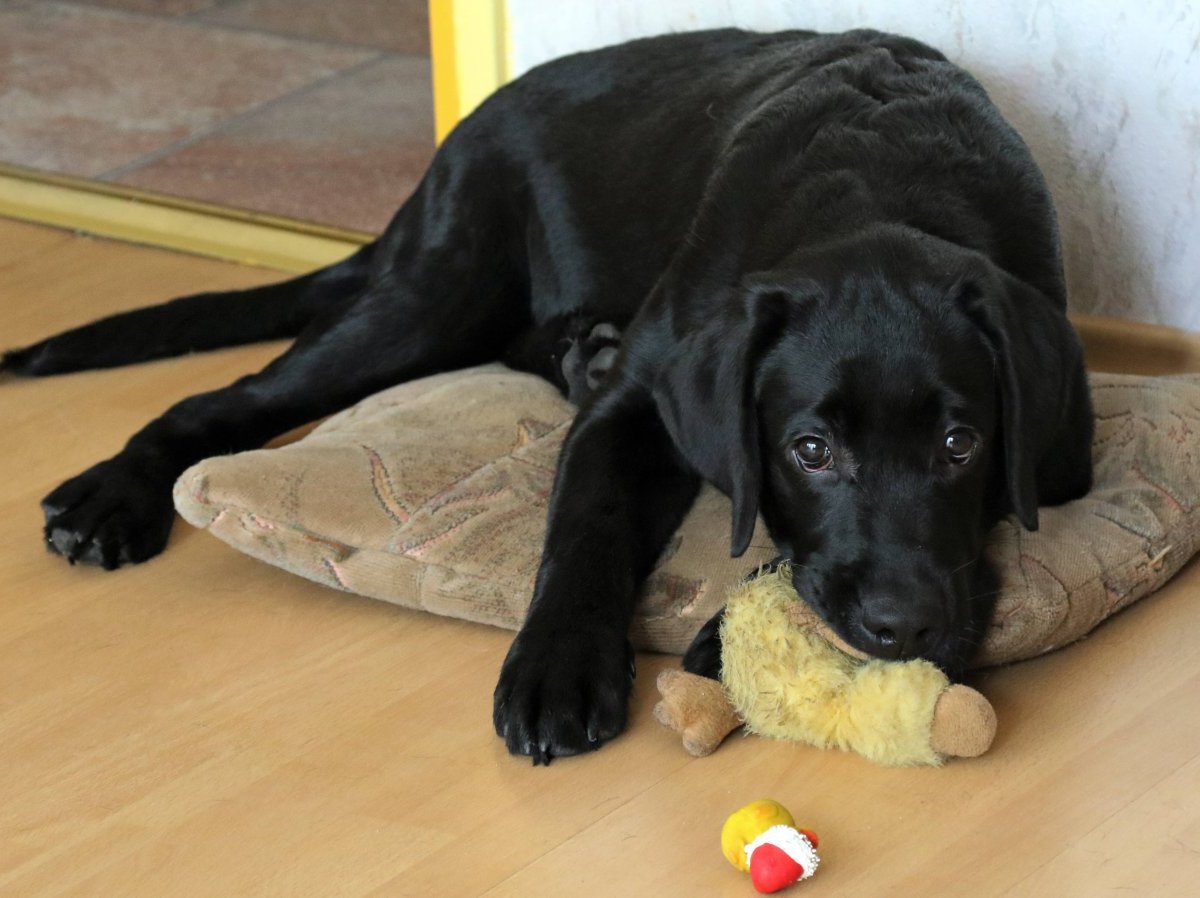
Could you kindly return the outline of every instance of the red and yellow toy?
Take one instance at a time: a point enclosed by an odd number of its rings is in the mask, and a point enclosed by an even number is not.
[[[820,863],[816,850],[819,839],[813,831],[797,828],[791,814],[779,803],[769,799],[762,799],[750,803],[728,817],[721,831],[721,844],[724,855],[736,868],[750,873],[755,889],[763,894],[776,892],[797,881],[811,877]]]

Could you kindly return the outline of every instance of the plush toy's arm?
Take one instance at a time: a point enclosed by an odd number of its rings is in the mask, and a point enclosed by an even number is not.
[[[716,680],[675,669],[661,671],[657,679],[657,687],[662,697],[653,710],[654,716],[660,723],[681,734],[685,749],[695,757],[705,756],[713,752],[729,733],[741,726],[743,722],[730,703],[722,685]]]
[[[940,754],[950,757],[976,757],[989,750],[997,730],[997,719],[993,706],[980,692],[962,684],[955,684],[949,686],[939,697],[935,706],[930,739],[932,748]]]

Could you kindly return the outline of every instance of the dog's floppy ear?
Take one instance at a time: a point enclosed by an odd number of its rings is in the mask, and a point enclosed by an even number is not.
[[[748,548],[756,524],[762,480],[755,374],[759,360],[778,337],[786,319],[790,300],[783,288],[757,284],[747,290],[741,310],[732,321],[722,314],[676,343],[671,356],[661,365],[653,392],[660,415],[681,454],[698,473],[732,499],[731,556],[738,557]]]
[[[1083,495],[1090,487],[1093,418],[1080,343],[1063,310],[1043,293],[989,264],[985,273],[964,279],[957,288],[961,305],[979,329],[993,352],[998,383],[1001,439],[1009,505],[1026,530],[1038,529],[1038,504],[1054,504]]]

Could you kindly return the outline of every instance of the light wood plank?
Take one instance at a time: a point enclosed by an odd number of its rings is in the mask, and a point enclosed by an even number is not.
[[[1119,812],[1073,843],[1051,861],[1017,884],[1005,895],[1016,896],[1042,896],[1055,893],[1057,883],[1080,881],[1102,872],[1105,888],[1116,894],[1145,895],[1188,895],[1196,892],[1200,850],[1200,812],[1194,799],[1200,792],[1200,760],[1194,759],[1150,789]]]
[[[655,672],[676,659],[642,656],[630,732],[597,755],[535,769],[506,755],[490,726],[490,691],[510,634],[339,594],[245,558],[206,535],[179,526],[164,557],[115,574],[67,566],[41,549],[38,498],[59,481],[117,449],[131,432],[176,399],[258,368],[282,348],[276,343],[111,371],[0,384],[6,476],[0,483],[0,895],[748,895],[751,884],[720,857],[717,833],[726,814],[755,797],[776,796],[822,835],[823,868],[797,895],[1090,895],[1120,888],[1138,894],[1189,895],[1200,873],[1200,564],[1070,649],[979,677],[998,710],[1002,729],[991,754],[936,770],[884,770],[850,756],[737,736],[709,759],[693,760],[650,717]],[[270,273],[0,221],[0,335],[13,345],[97,315],[186,292],[262,282]],[[1153,342],[1114,351],[1108,341],[1106,363],[1162,371],[1193,357],[1190,343],[1171,353]]]

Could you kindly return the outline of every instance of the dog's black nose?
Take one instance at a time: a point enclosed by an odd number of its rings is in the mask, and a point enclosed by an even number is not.
[[[930,607],[903,607],[897,602],[886,600],[876,600],[864,604],[861,622],[875,644],[871,652],[879,657],[887,659],[904,659],[917,657],[930,648],[936,640],[941,622],[937,609]]]

